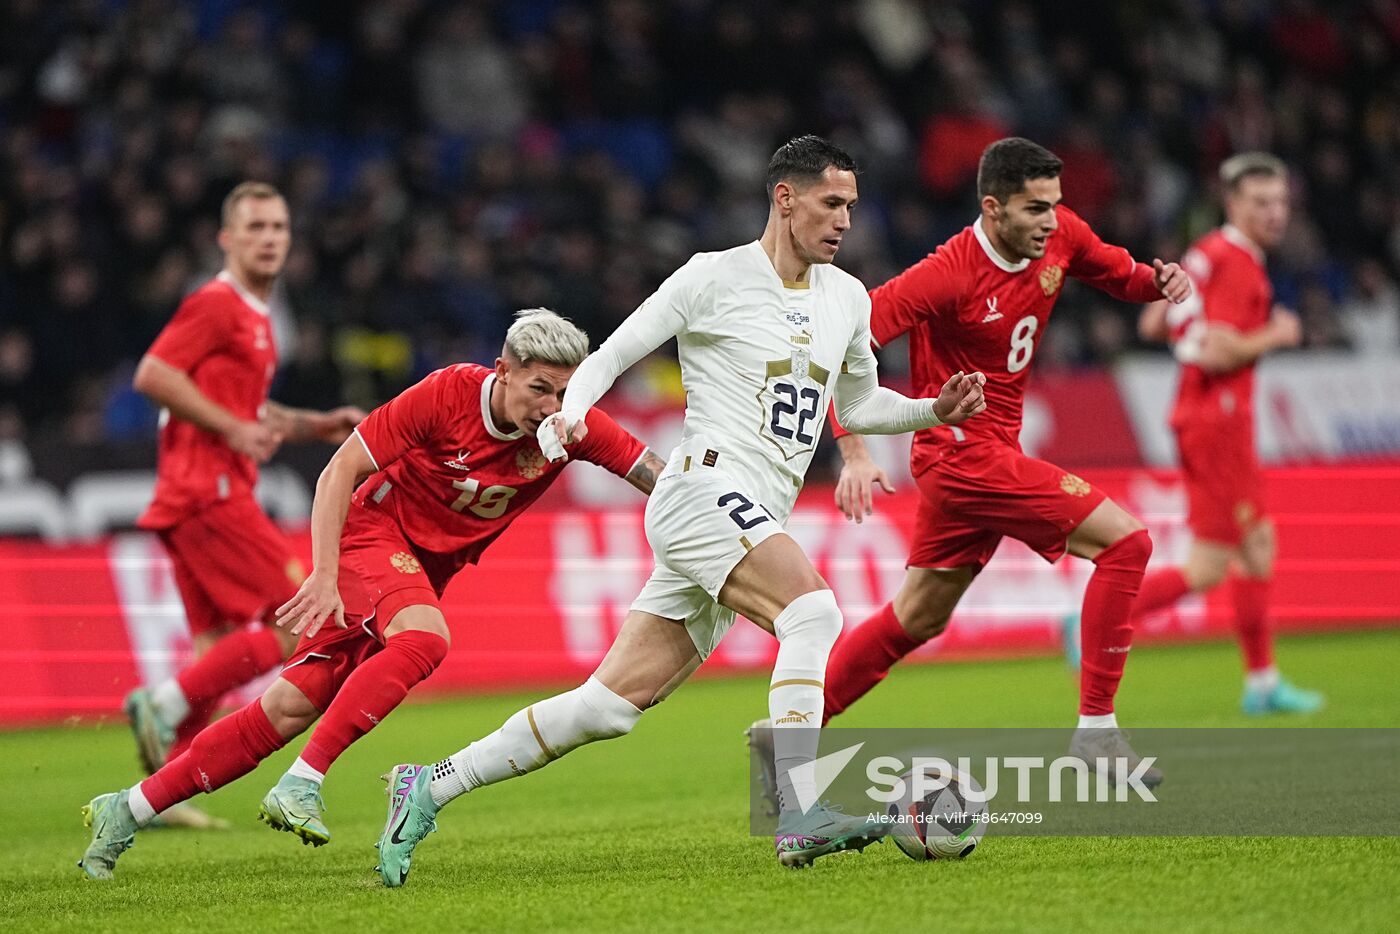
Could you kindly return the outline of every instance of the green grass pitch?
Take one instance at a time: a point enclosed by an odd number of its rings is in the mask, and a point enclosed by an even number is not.
[[[371,845],[383,820],[384,794],[377,776],[398,761],[432,761],[491,729],[528,699],[525,694],[408,705],[340,759],[325,788],[334,843],[316,851],[255,822],[257,802],[299,749],[295,743],[250,776],[199,803],[236,825],[223,833],[148,831],[122,859],[111,884],[89,883],[73,865],[87,842],[78,810],[93,795],[138,779],[130,738],[123,723],[0,734],[0,758],[9,781],[0,801],[0,929],[19,931],[167,931],[560,930],[1066,930],[1087,931],[1392,930],[1400,908],[1400,838],[1017,838],[994,833],[967,861],[915,864],[888,843],[794,872],[778,868],[769,842],[747,836],[747,755],[741,731],[764,707],[764,679],[698,680],[646,716],[630,737],[581,750],[537,774],[474,793],[442,812],[439,830],[419,848],[408,887],[390,892],[377,885]],[[837,723],[844,726],[1068,726],[1074,709],[1074,685],[1058,659],[1035,659],[902,668]],[[1400,727],[1400,629],[1288,638],[1280,646],[1281,665],[1298,683],[1327,692],[1329,708],[1304,722],[1317,727]],[[1237,711],[1239,672],[1233,645],[1145,646],[1134,653],[1119,701],[1120,720],[1130,727],[1252,725]]]

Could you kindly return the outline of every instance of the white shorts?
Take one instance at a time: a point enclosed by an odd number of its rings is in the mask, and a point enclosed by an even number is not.
[[[718,605],[718,595],[733,568],[755,547],[772,535],[786,532],[777,515],[719,467],[704,466],[703,460],[693,460],[690,469],[662,476],[648,500],[645,516],[646,535],[654,551],[656,567],[631,608],[665,618],[684,620],[702,660],[710,654],[734,622],[735,613]]]

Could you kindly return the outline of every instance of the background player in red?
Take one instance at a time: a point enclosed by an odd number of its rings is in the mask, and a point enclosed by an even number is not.
[[[303,636],[300,645],[278,679],[260,699],[202,731],[186,752],[131,789],[97,797],[84,810],[94,835],[80,865],[92,878],[109,878],[116,859],[158,811],[201,792],[210,792],[242,776],[322,717],[301,755],[263,801],[260,819],[318,845],[329,841],[319,793],[325,773],[341,752],[386,716],[444,660],[450,635],[438,600],[450,579],[485,550],[558,476],[566,462],[549,463],[535,438],[539,423],[559,409],[567,382],[588,351],[587,335],[552,311],[523,311],[509,331],[495,370],[463,363],[437,371],[369,415],[335,454],[318,481],[312,516],[314,568],[294,598],[278,609],[277,624]],[[665,463],[598,409],[587,414],[588,436],[572,450],[573,459],[600,464],[648,494]]]
[[[979,164],[980,217],[929,256],[872,292],[872,335],[878,345],[909,332],[912,375],[919,392],[942,383],[939,373],[985,372],[986,414],[963,425],[922,431],[915,434],[911,468],[921,491],[916,536],[904,583],[893,601],[838,641],[828,665],[825,694],[828,717],[841,712],[881,680],[895,662],[944,629],[956,604],[1006,534],[1018,538],[1052,562],[1068,551],[1097,565],[1084,596],[1080,716],[1072,750],[1090,761],[1125,756],[1134,769],[1139,761],[1117,728],[1113,703],[1131,641],[1131,608],[1152,548],[1144,525],[1084,480],[1056,466],[1024,455],[1019,445],[1024,389],[1032,359],[1066,276],[1079,279],[1125,301],[1186,298],[1190,282],[1177,264],[1140,265],[1124,249],[1103,244],[1083,220],[1061,204],[1060,160],[1041,146],[1020,138],[1006,138],[986,148]],[[838,505],[853,519],[869,508],[872,483],[890,484],[869,458],[861,438],[849,434],[838,439],[847,466],[837,489]],[[1154,785],[1162,776],[1153,768],[1143,780]]]
[[[1200,594],[1221,584],[1233,565],[1238,569],[1229,586],[1246,670],[1242,707],[1247,714],[1315,711],[1323,705],[1322,695],[1297,688],[1283,679],[1274,663],[1269,613],[1269,592],[1276,550],[1275,530],[1265,511],[1263,482],[1255,451],[1253,393],[1255,362],[1266,353],[1299,344],[1302,332],[1296,314],[1272,304],[1273,294],[1264,266],[1264,252],[1280,243],[1289,218],[1288,170],[1279,158],[1263,153],[1244,153],[1225,160],[1220,169],[1227,223],[1196,241],[1182,262],[1196,287],[1191,299],[1170,309],[1158,302],[1146,307],[1139,325],[1145,338],[1170,339],[1183,369],[1170,425],[1176,434],[1189,503],[1188,520],[1194,539],[1185,564],[1146,575],[1134,610],[1139,616],[1164,608],[1190,592]]]
[[[153,688],[139,688],[126,697],[126,708],[144,766],[149,773],[182,751],[207,722],[221,696],[281,664],[295,646],[295,638],[269,626],[272,610],[295,592],[305,575],[289,541],[260,508],[253,495],[259,468],[284,440],[343,442],[365,413],[351,406],[324,413],[281,406],[267,399],[277,360],[267,302],[291,247],[288,206],[275,187],[247,181],[234,188],[224,200],[218,243],[225,256],[223,271],[185,299],[140,362],[133,386],[162,407],[155,494],[138,525],[158,533],[168,551],[192,635],[197,661]],[[183,808],[165,818],[170,822],[199,825],[207,822],[194,808]]]

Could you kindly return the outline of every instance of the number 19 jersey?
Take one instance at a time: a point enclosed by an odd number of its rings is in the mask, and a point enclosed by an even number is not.
[[[1151,267],[1135,262],[1125,249],[1103,243],[1083,220],[1064,206],[1055,207],[1059,229],[1048,238],[1044,256],[1012,263],[996,252],[978,220],[937,248],[934,253],[872,291],[871,332],[880,346],[908,332],[911,369],[917,395],[936,396],[943,382],[957,371],[985,373],[986,411],[956,428],[940,427],[917,432],[911,466],[917,477],[937,458],[937,446],[959,438],[999,441],[1018,449],[1025,387],[1031,363],[1066,276],[1079,279],[1125,301],[1146,302],[1160,298]]]

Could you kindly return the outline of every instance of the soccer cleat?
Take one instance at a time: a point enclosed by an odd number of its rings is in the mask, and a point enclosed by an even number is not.
[[[376,843],[379,860],[377,868],[385,887],[401,887],[408,877],[413,850],[428,834],[436,830],[435,817],[439,809],[432,799],[430,788],[432,765],[401,764],[394,767],[388,774],[381,777],[388,782],[389,807],[386,823]]]
[[[1065,615],[1061,619],[1061,630],[1062,648],[1067,665],[1071,670],[1076,672],[1080,670],[1082,653],[1081,640],[1081,613],[1076,611]]]
[[[78,865],[92,880],[111,880],[116,861],[124,851],[133,845],[138,826],[128,804],[129,790],[99,795],[81,810],[85,827],[93,829],[92,839]]]
[[[331,833],[322,821],[322,812],[325,808],[318,784],[307,779],[285,774],[277,785],[264,796],[259,813],[259,820],[276,830],[290,832],[301,838],[304,844],[320,846],[330,842]]]
[[[159,828],[176,828],[196,830],[227,830],[231,826],[229,821],[209,814],[187,801],[176,803],[159,814],[146,825],[146,829]]]
[[[150,691],[143,687],[131,691],[125,698],[124,707],[136,744],[140,761],[147,774],[152,774],[164,764],[174,739],[174,729],[163,720],[154,706]]]
[[[1080,728],[1075,730],[1069,751],[1070,755],[1082,759],[1097,773],[1101,768],[1105,771],[1110,782],[1116,785],[1137,770],[1142,761],[1129,744],[1127,734],[1119,728]],[[1165,779],[1162,771],[1153,765],[1142,771],[1138,779],[1142,785],[1150,789],[1157,787]],[[1119,759],[1123,760],[1127,771],[1120,772]]]
[[[778,789],[772,733],[772,724],[770,718],[763,718],[755,722],[744,732],[752,755],[756,754],[759,766],[759,777],[765,804],[764,815],[770,817],[779,817]]]
[[[1243,712],[1252,716],[1258,716],[1276,713],[1308,714],[1320,710],[1325,704],[1325,697],[1318,692],[1302,689],[1286,681],[1281,680],[1270,690],[1256,690],[1246,689],[1242,699]]]
[[[843,851],[860,851],[870,844],[880,842],[891,829],[890,825],[881,822],[872,815],[856,817],[844,814],[837,808],[823,802],[805,813],[798,811],[786,811],[780,816],[778,828],[774,838],[775,851],[781,865],[791,868],[803,868],[818,858]]]

